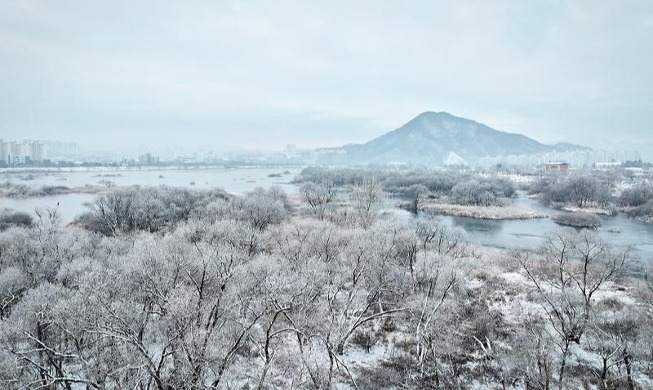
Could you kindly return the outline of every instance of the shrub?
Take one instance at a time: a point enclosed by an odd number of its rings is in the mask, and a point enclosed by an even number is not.
[[[550,184],[543,189],[541,195],[542,201],[546,203],[571,203],[580,208],[586,207],[594,203],[601,205],[605,205],[609,203],[611,197],[610,192],[613,184],[610,178],[602,178],[591,176],[573,176],[563,180],[559,180]]]
[[[65,186],[49,186],[45,185],[41,187],[40,191],[38,191],[38,194],[42,196],[53,195],[62,194],[70,192],[70,188]]]
[[[362,348],[368,353],[370,353],[371,349],[377,342],[377,336],[369,329],[362,329],[357,331],[351,336],[350,341],[353,344]]]
[[[4,230],[10,227],[31,227],[33,223],[33,219],[31,215],[27,213],[18,211],[8,210],[4,210],[0,215],[0,230]]]
[[[575,213],[569,213],[559,214],[553,217],[553,221],[561,225],[582,228],[590,228],[594,229],[598,228],[601,224],[600,220],[597,216],[590,214],[582,212],[577,212]]]
[[[629,207],[636,207],[644,205],[648,202],[653,201],[653,188],[649,185],[641,185],[636,187],[635,187],[624,190],[619,197],[618,201],[619,205]]]
[[[645,219],[653,218],[653,199],[644,204],[637,207],[633,209],[628,212],[628,216],[632,218]]]
[[[515,189],[512,183],[504,179],[495,179],[489,179],[479,180],[475,179],[459,183],[454,186],[451,191],[452,195],[452,201],[457,204],[464,205],[487,206],[499,206],[503,205],[503,199],[513,197],[515,193]]]
[[[8,196],[13,197],[25,197],[30,195],[31,193],[31,189],[29,186],[21,184],[17,184],[11,186],[8,192]]]
[[[179,188],[160,187],[156,188],[145,188],[135,187],[100,196],[90,207],[90,213],[79,218],[75,221],[87,229],[109,235],[114,235],[120,232],[140,231],[156,232],[173,226],[182,221],[186,220],[193,215],[201,215],[203,209],[217,199],[224,199],[228,197],[222,190],[202,191]]]

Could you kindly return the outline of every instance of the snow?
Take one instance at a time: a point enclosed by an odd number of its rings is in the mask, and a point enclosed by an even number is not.
[[[466,282],[465,286],[469,289],[474,289],[482,287],[482,286],[486,284],[481,280],[479,279],[474,278],[476,279],[472,279]]]
[[[388,354],[388,349],[385,345],[377,344],[371,348],[369,353],[360,347],[351,347],[347,348],[346,353],[342,356],[342,361],[351,368],[351,365],[356,365],[370,367],[378,366],[380,362],[386,359]]]
[[[612,211],[607,209],[599,208],[581,208],[570,206],[566,206],[561,209],[565,211],[576,212],[582,212],[594,214],[605,215],[612,215]]]
[[[599,290],[595,293],[593,297],[598,301],[609,300],[615,300],[625,305],[633,305],[637,304],[637,301],[631,297],[628,293],[626,289],[611,282],[608,282]]]
[[[522,286],[528,285],[530,284],[527,278],[521,274],[516,272],[506,272],[508,273],[503,273],[499,276],[501,277],[507,282],[511,284]]]
[[[456,153],[452,151],[450,151],[447,157],[444,162],[445,165],[466,165],[467,161],[465,160],[460,156]]]

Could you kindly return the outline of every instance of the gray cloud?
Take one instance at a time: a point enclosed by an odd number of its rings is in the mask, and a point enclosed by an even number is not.
[[[18,1],[0,0],[0,137],[77,139],[90,147],[119,147],[124,142],[201,145],[214,144],[280,147],[289,142],[309,146],[362,142],[397,127],[424,110],[446,111],[486,123],[498,129],[523,133],[545,142],[562,140],[606,148],[636,147],[653,159],[653,25],[653,4],[647,1],[457,1],[331,1],[327,2],[271,1]]]

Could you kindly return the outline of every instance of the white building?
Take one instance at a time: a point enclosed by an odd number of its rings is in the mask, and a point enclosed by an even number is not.
[[[2,161],[8,165],[16,165],[34,162],[43,162],[46,158],[46,150],[45,143],[41,141],[12,141],[4,142],[0,139],[0,157]]]
[[[46,158],[46,147],[44,142],[38,141],[33,141],[29,144],[30,150],[30,155],[31,161],[38,162],[43,162]]]
[[[641,159],[641,154],[636,151],[617,151],[595,150],[575,150],[577,151],[559,152],[550,152],[531,155],[487,156],[479,160],[479,165],[488,167],[498,164],[502,164],[520,166],[541,166],[550,161],[567,161],[572,167],[579,168],[591,168],[598,165],[607,163],[612,164],[620,164],[629,161],[636,161]]]

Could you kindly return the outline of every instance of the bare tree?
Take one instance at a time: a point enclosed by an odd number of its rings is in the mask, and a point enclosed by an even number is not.
[[[538,257],[526,252],[515,252],[514,257],[520,265],[525,275],[532,285],[534,290],[541,299],[541,304],[549,322],[558,335],[558,343],[561,353],[558,381],[559,388],[563,388],[567,360],[572,343],[579,344],[583,335],[588,328],[594,305],[594,295],[606,282],[616,279],[630,258],[630,250],[614,250],[593,235],[587,232],[577,234],[567,231],[560,231],[547,235]]]
[[[302,196],[303,200],[307,203],[312,212],[317,215],[320,219],[324,219],[329,208],[336,199],[336,188],[331,181],[326,181],[318,184],[310,182],[305,183],[300,187],[299,192]]]
[[[406,190],[407,197],[408,195],[410,202],[411,209],[415,214],[419,209],[419,205],[423,199],[429,191],[427,187],[423,185],[419,184],[415,184],[411,186]]]
[[[434,374],[436,378],[436,383],[439,382],[438,361],[440,354],[438,339],[440,332],[436,329],[442,324],[442,320],[447,317],[447,313],[441,313],[443,306],[454,290],[464,278],[464,273],[460,264],[450,257],[431,253],[427,253],[419,257],[416,268],[415,277],[416,295],[411,298],[415,300],[411,311],[411,318],[414,328],[417,349],[416,353],[420,375],[427,375],[426,367],[428,362],[434,363]]]
[[[434,251],[439,255],[451,256],[453,258],[462,258],[468,256],[473,255],[472,251],[463,231],[447,227],[432,217],[419,218],[413,225],[413,229],[421,242],[423,252]]]
[[[647,322],[641,319],[638,313],[627,310],[620,310],[618,317],[612,310],[606,310],[597,316],[587,333],[588,350],[596,354],[600,361],[599,370],[593,370],[599,381],[600,389],[607,389],[617,387],[627,387],[631,390],[635,388],[634,382],[633,363],[637,355],[637,344],[640,334],[640,327]],[[625,374],[620,373],[622,366],[625,370]],[[627,380],[623,383],[622,378]]]
[[[353,187],[351,197],[354,209],[356,219],[362,228],[368,228],[378,220],[385,196],[384,195],[383,187],[379,180],[374,178],[366,179]]]

